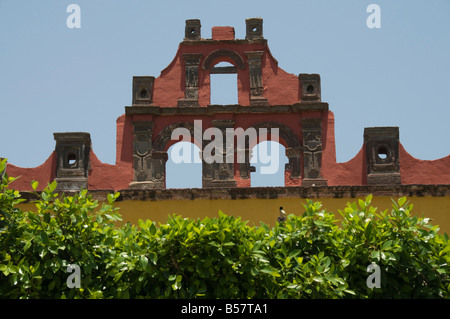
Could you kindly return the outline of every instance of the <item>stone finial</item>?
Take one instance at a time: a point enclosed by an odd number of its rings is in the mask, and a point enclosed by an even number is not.
[[[186,20],[185,29],[185,36],[184,40],[200,40],[201,38],[201,24],[199,19],[188,19],[190,20]]]
[[[132,105],[153,105],[153,92],[155,77],[151,76],[133,76],[133,90]]]
[[[299,74],[299,77],[301,89],[301,101],[314,101],[321,102],[321,91],[320,74]]]
[[[246,19],[246,40],[263,39],[263,19],[261,18],[250,18]]]

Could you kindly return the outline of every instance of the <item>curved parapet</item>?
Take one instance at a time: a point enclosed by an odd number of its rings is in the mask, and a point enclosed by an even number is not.
[[[36,167],[30,168],[21,167],[13,165],[8,163],[6,169],[6,173],[11,177],[19,177],[11,184],[11,188],[22,191],[33,191],[31,184],[33,181],[37,181],[39,183],[38,186],[37,191],[41,191],[50,183],[55,179],[56,165],[56,151],[54,151],[47,159],[44,163]]]
[[[421,160],[414,157],[407,152],[404,147],[400,144],[399,150],[400,164],[400,171],[402,184],[430,184],[434,185],[445,184],[450,184],[450,155],[439,159],[431,160]]]

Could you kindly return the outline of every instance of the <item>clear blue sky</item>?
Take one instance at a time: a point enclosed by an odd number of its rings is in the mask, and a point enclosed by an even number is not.
[[[203,0],[178,1],[56,0],[36,1],[0,0],[0,117],[1,123],[0,156],[9,158],[10,163],[25,167],[34,167],[44,162],[54,149],[53,132],[81,131],[90,132],[94,150],[101,161],[113,164],[115,160],[116,119],[124,112],[124,106],[131,105],[131,88],[133,75],[158,75],[173,59],[179,42],[183,40],[185,19],[198,18],[202,24],[202,37],[210,39],[212,26],[234,26],[237,38],[245,38],[245,17],[263,17],[265,35],[272,53],[284,70],[290,73],[321,73],[322,101],[328,102],[335,115],[337,160],[343,162],[352,159],[362,146],[364,126],[400,126],[400,142],[413,157],[429,160],[447,156],[450,151],[450,76],[450,0],[418,1],[351,0],[285,1],[225,1]],[[81,29],[70,29],[66,27],[67,7],[72,2],[81,7]],[[373,2],[381,7],[381,29],[368,29],[366,7]]]

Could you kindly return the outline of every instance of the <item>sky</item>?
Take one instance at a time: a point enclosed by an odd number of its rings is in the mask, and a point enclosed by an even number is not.
[[[1,123],[0,156],[8,158],[9,163],[24,167],[34,167],[43,163],[55,148],[54,132],[90,132],[94,152],[101,161],[115,164],[116,120],[131,103],[132,76],[141,75],[157,76],[172,60],[183,37],[186,19],[201,19],[203,38],[210,38],[212,26],[231,26],[235,28],[236,38],[245,39],[245,18],[263,17],[263,30],[272,54],[284,71],[297,75],[301,73],[317,73],[321,75],[322,101],[328,103],[335,116],[336,153],[338,162],[345,162],[354,157],[362,147],[364,127],[397,125],[400,129],[400,142],[412,156],[426,161],[441,158],[450,154],[450,101],[450,0],[421,1],[349,0],[238,1],[192,0],[188,1],[98,0],[54,0],[38,1],[0,0],[0,119]],[[80,28],[68,28],[66,21],[69,15],[66,8],[71,4],[77,4],[81,10]],[[366,21],[371,14],[366,9],[372,3],[380,7],[380,28],[369,28]]]

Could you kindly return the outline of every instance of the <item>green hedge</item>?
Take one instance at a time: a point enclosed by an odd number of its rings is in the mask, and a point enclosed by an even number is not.
[[[428,219],[411,216],[412,205],[403,198],[393,203],[392,210],[380,212],[370,205],[371,196],[348,205],[336,215],[323,209],[320,203],[307,200],[303,216],[290,215],[286,221],[273,227],[262,224],[253,228],[241,219],[220,213],[218,218],[193,219],[171,216],[166,224],[157,225],[148,219],[136,225],[115,226],[121,218],[113,204],[118,194],[108,195],[108,202],[100,205],[84,190],[72,197],[55,194],[55,183],[50,184],[40,195],[35,212],[19,210],[16,205],[22,201],[18,192],[7,187],[13,179],[4,175],[0,189],[0,298],[7,298],[441,298],[448,298],[450,291],[450,246],[447,234],[438,235],[438,226],[428,225]],[[367,279],[371,274],[366,267],[374,262],[380,267],[381,288],[368,288]],[[80,267],[81,288],[69,288],[66,281],[71,274],[66,268],[74,263]]]

